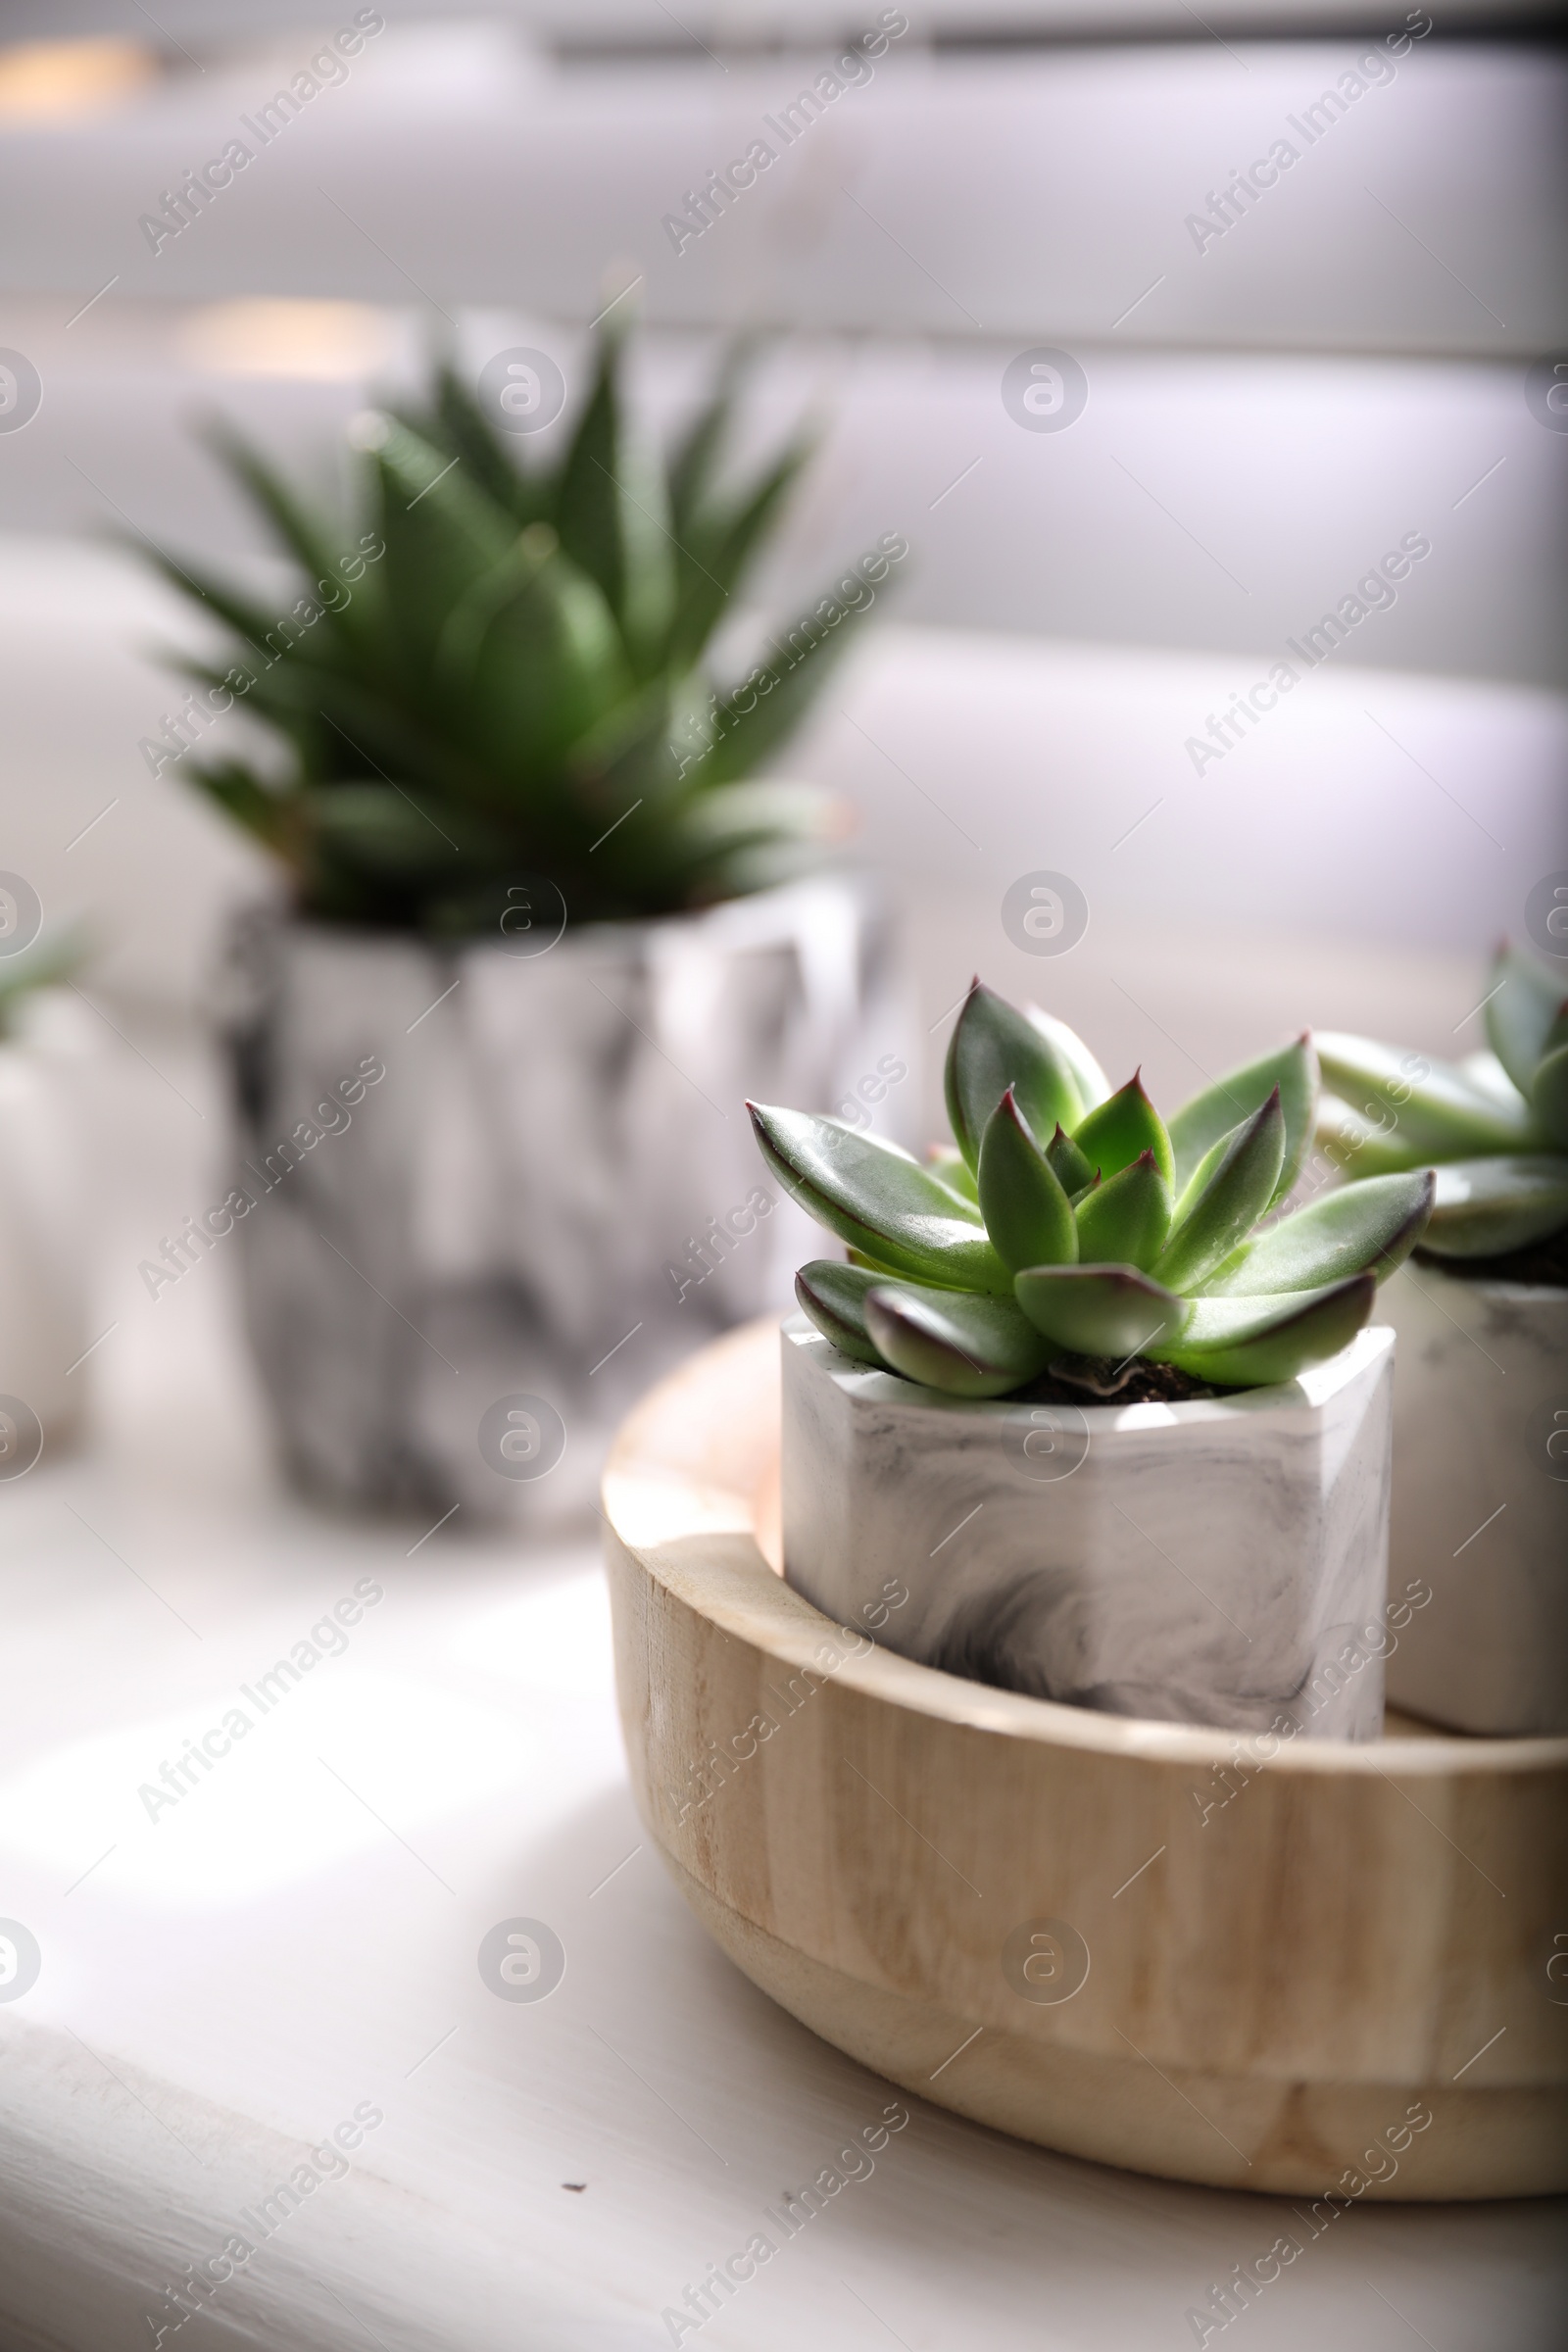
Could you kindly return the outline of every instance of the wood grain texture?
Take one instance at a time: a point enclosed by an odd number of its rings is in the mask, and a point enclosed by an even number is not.
[[[604,1485],[620,1709],[636,1797],[647,1828],[700,1919],[748,1976],[821,2035],[904,2085],[968,2116],[1060,2150],[1173,2178],[1320,2198],[1483,2198],[1568,2187],[1568,1986],[1546,1976],[1553,1949],[1568,1949],[1568,1741],[1395,1737],[1368,1746],[1306,1741],[1238,1765],[1234,1735],[1085,1712],[966,1682],[898,1657],[824,1618],[785,1585],[758,1542],[777,1557],[777,1329],[769,1321],[711,1346],[651,1394],[621,1431]],[[1087,1949],[1088,1977],[1054,2005],[1023,1996],[1002,1960],[1007,1937],[1039,1921],[1065,1922]]]

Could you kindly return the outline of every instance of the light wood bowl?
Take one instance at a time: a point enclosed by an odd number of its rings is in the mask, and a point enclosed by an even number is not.
[[[619,1703],[636,1797],[649,1834],[703,1925],[754,1982],[817,2034],[899,2084],[976,2120],[1059,2150],[1175,2179],[1313,2197],[1487,2198],[1568,2188],[1568,1738],[1502,1740],[1437,1737],[1396,1719],[1381,1743],[1301,1742],[1238,1772],[1234,1735],[1089,1712],[979,1686],[852,1640],[784,1584],[777,1559],[778,1337],[769,1321],[711,1345],[650,1394],[621,1429],[605,1480]],[[1048,1921],[1069,1967],[1081,1937],[1089,1972],[1071,1997],[1048,2004],[1021,1994],[1002,1959],[1008,1938]]]

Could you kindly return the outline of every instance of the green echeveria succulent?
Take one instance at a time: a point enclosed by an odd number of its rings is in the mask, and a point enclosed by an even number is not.
[[[1426,1223],[1432,1176],[1396,1173],[1334,1193],[1261,1230],[1260,1221],[1291,1192],[1313,1128],[1318,1089],[1315,1057],[1307,1038],[1228,1074],[1190,1101],[1165,1126],[1136,1075],[1116,1093],[1073,1031],[1034,1008],[1022,1013],[977,981],[964,1004],[947,1057],[946,1096],[956,1146],[928,1164],[833,1119],[751,1104],[762,1155],[794,1198],[852,1248],[852,1264],[818,1260],[801,1269],[795,1288],[804,1312],[844,1353],[958,1396],[998,1396],[1026,1386],[1061,1357],[1149,1358],[1222,1388],[1281,1382],[1340,1351],[1367,1321],[1377,1282],[1402,1260]]]
[[[730,691],[709,676],[704,653],[773,527],[809,449],[797,438],[740,486],[719,478],[741,353],[665,465],[646,459],[628,426],[620,381],[621,335],[603,332],[597,375],[573,431],[553,463],[524,466],[450,368],[440,370],[428,409],[363,420],[354,517],[333,525],[230,433],[219,450],[304,575],[305,592],[285,616],[193,564],[158,560],[166,577],[239,639],[218,664],[180,665],[211,688],[224,688],[285,742],[291,760],[283,781],[243,761],[184,760],[182,770],[292,869],[300,906],[327,920],[454,934],[495,925],[519,879],[545,878],[563,893],[571,921],[665,913],[754,890],[815,861],[838,814],[830,796],[801,785],[743,781],[800,721],[851,629],[805,624]]]
[[[1493,962],[1484,1016],[1491,1049],[1454,1065],[1356,1036],[1327,1033],[1315,1039],[1328,1093],[1319,1105],[1319,1142],[1348,1179],[1355,1181],[1425,1165],[1436,1166],[1435,1206],[1421,1246],[1434,1254],[1461,1259],[1501,1255],[1545,1242],[1568,1227],[1568,1001],[1561,979],[1504,942]]]

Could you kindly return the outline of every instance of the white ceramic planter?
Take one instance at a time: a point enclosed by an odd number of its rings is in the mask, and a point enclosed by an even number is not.
[[[1381,1295],[1398,1338],[1390,1579],[1397,1590],[1418,1579],[1434,1596],[1413,1620],[1388,1669],[1389,1696],[1403,1708],[1454,1729],[1480,1734],[1520,1736],[1568,1731],[1568,1290],[1465,1279],[1424,1262],[1399,1269]]]
[[[1372,1739],[1381,1732],[1392,1413],[1393,1334],[1369,1328],[1335,1359],[1289,1384],[1177,1404],[1073,1407],[956,1400],[850,1361],[798,1316],[783,1332],[783,1546],[788,1583],[841,1625],[873,1624],[878,1641],[910,1658],[987,1683],[1102,1711],[1296,1737]],[[909,1597],[890,1609],[888,1592],[901,1586]]]
[[[590,1514],[604,1441],[633,1394],[711,1333],[783,1300],[814,1230],[760,1165],[742,1104],[746,1095],[827,1105],[888,1097],[890,1067],[906,1080],[914,1065],[900,959],[874,891],[829,875],[687,915],[438,944],[259,915],[235,933],[227,1034],[236,1097],[241,1248],[250,1337],[291,1471],[306,1488],[330,1499],[548,1524]],[[884,1134],[914,1113],[912,1083],[877,1111]]]

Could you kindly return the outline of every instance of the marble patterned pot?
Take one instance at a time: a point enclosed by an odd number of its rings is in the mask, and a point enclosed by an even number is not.
[[[529,927],[450,945],[254,913],[235,930],[222,1021],[233,1081],[237,1136],[230,1222],[239,1236],[249,1334],[289,1471],[306,1490],[335,1502],[564,1526],[591,1515],[604,1444],[632,1396],[682,1355],[738,1320],[783,1303],[814,1230],[760,1167],[742,1105],[747,1093],[850,1111],[897,1141],[917,1113],[911,1014],[892,927],[874,893],[855,878],[819,877],[690,914],[641,922]]]
[[[1376,1739],[1382,1728],[1392,1413],[1393,1334],[1369,1328],[1337,1357],[1289,1384],[1173,1404],[1049,1406],[954,1399],[849,1360],[799,1316],[784,1325],[782,1471],[784,1575],[800,1593],[840,1624],[878,1623],[877,1641],[915,1660],[1004,1689],[1111,1713],[1304,1738]],[[887,1609],[889,1584],[907,1588],[908,1603]]]
[[[1467,1278],[1425,1261],[1400,1268],[1380,1296],[1399,1341],[1395,1390],[1395,1463],[1391,1534],[1391,1580],[1396,1588],[1420,1579],[1432,1592],[1388,1663],[1389,1696],[1400,1706],[1443,1725],[1475,1734],[1523,1736],[1568,1732],[1568,1290]]]

